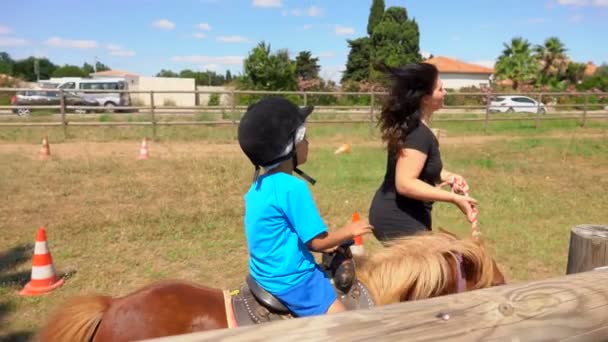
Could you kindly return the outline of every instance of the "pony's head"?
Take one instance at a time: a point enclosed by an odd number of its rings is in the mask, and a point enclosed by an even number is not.
[[[473,238],[459,239],[454,235],[446,232],[426,233],[393,241],[388,247],[376,252],[370,256],[357,260],[357,276],[369,289],[378,305],[434,297],[466,290],[466,291],[504,284],[505,280],[495,262],[489,255],[481,242]]]

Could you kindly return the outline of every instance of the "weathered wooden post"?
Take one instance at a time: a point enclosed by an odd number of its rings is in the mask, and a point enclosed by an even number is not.
[[[567,274],[579,273],[592,270],[599,267],[608,266],[608,225],[592,225],[584,224],[573,227],[571,231],[569,251],[567,267]]]

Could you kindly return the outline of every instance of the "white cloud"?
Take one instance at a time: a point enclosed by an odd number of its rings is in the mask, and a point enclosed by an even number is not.
[[[189,56],[176,56],[171,58],[171,61],[176,62],[186,62],[204,65],[216,64],[223,65],[241,65],[245,57],[239,56],[217,56],[195,55]]]
[[[66,48],[89,49],[98,48],[98,43],[93,40],[77,40],[65,39],[58,37],[53,37],[45,41],[45,45],[61,48]]]
[[[214,71],[219,69],[219,65],[217,64],[207,64],[202,66],[203,69],[208,70]]]
[[[321,52],[316,55],[316,57],[328,58],[332,58],[336,56],[335,52],[331,51],[324,51],[326,52]]]
[[[199,23],[199,24],[195,26],[195,28],[206,31],[210,31],[211,30],[211,26],[207,23]]]
[[[111,50],[110,53],[110,55],[120,57],[132,57],[136,55],[137,54],[133,51],[127,50]]]
[[[582,14],[575,14],[569,18],[569,21],[573,23],[579,23],[583,21],[584,17]]]
[[[0,34],[8,34],[13,33],[13,29],[9,27],[1,25],[0,26]]]
[[[598,7],[608,7],[608,0],[594,0],[593,4]]]
[[[421,54],[422,58],[427,59],[431,56],[431,53],[427,51],[422,50],[421,52],[420,50],[420,56]]]
[[[289,11],[287,10],[283,10],[282,12],[282,16],[287,16],[290,14],[297,17],[304,16],[316,17],[322,15],[323,11],[320,7],[314,6],[313,6],[303,9],[299,8],[295,8]]]
[[[307,15],[313,17],[320,16],[323,12],[324,11],[320,8],[316,6],[312,6],[306,9]]]
[[[557,3],[561,5],[568,5],[579,6],[583,6],[588,4],[588,0],[557,0]]]
[[[195,39],[203,39],[207,37],[208,36],[204,33],[200,32],[196,32],[192,34]]]
[[[531,18],[527,19],[527,23],[532,24],[541,24],[546,22],[546,20],[547,19],[538,17],[539,18]]]
[[[153,26],[157,28],[166,30],[170,30],[174,29],[176,25],[172,22],[166,19],[160,19],[160,20],[153,22]]]
[[[242,36],[234,35],[232,36],[218,36],[217,39],[218,41],[228,43],[240,43],[249,42],[248,38]]]
[[[24,46],[30,44],[27,40],[19,38],[7,37],[0,37],[0,46],[3,47],[11,47]]]
[[[476,60],[469,63],[474,64],[490,68],[494,68],[495,62],[494,60]]]
[[[110,43],[106,45],[106,48],[110,51],[109,54],[113,56],[122,57],[132,57],[136,55],[135,51],[128,50],[124,48],[120,45]]]
[[[253,2],[253,6],[256,7],[282,7],[282,0],[254,0]]]
[[[340,26],[342,25],[336,25],[335,28],[335,33],[338,35],[351,35],[355,33],[355,32],[354,28],[350,27]]]

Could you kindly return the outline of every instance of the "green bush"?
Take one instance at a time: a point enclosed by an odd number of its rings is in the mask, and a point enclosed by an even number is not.
[[[220,94],[216,93],[213,93],[209,95],[208,106],[219,106],[220,102]]]
[[[170,98],[165,98],[163,101],[163,106],[176,106],[176,103],[174,99]]]

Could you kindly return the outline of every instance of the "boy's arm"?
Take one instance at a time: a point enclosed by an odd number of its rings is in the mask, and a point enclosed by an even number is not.
[[[370,224],[366,221],[355,221],[357,222],[352,222],[334,232],[325,232],[317,235],[307,243],[308,248],[313,251],[320,252],[329,248],[337,246],[347,240],[352,239],[357,236],[370,233],[372,228]]]

